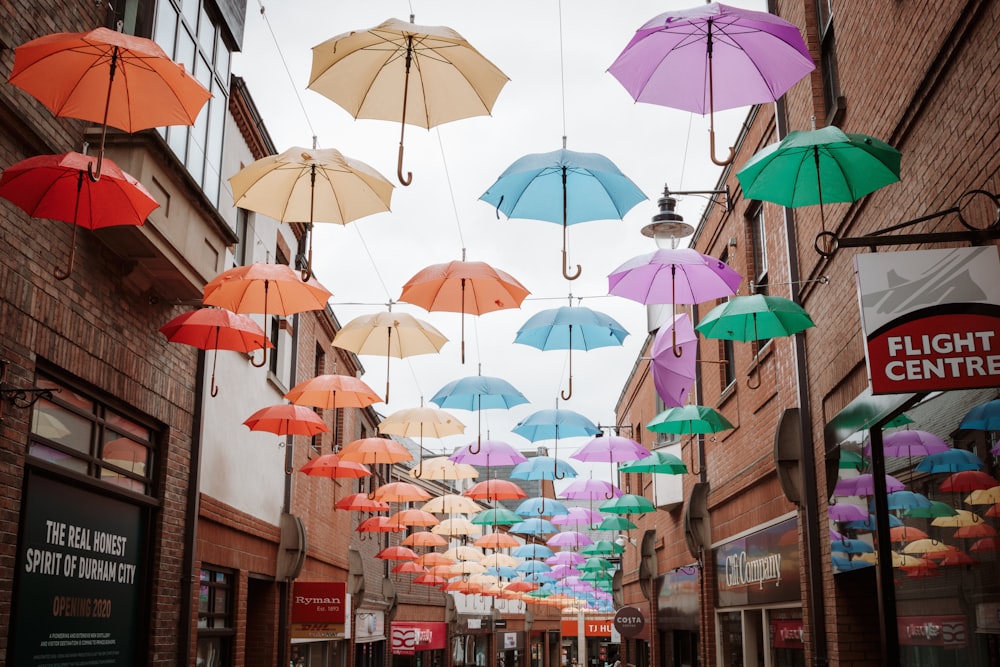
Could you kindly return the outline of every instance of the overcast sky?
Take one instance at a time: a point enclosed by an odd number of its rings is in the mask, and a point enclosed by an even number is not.
[[[531,404],[482,412],[483,432],[528,451],[536,446],[509,431],[517,422],[538,409],[570,408],[601,424],[613,424],[615,405],[647,335],[645,306],[608,295],[607,273],[631,257],[654,250],[656,244],[639,232],[649,222],[666,182],[674,190],[713,189],[720,173],[708,157],[708,118],[662,107],[636,103],[606,70],[639,27],[656,14],[697,4],[677,1],[511,0],[501,3],[472,0],[385,1],[298,0],[277,2],[250,3],[243,52],[234,59],[233,72],[245,79],[279,152],[293,146],[334,148],[375,168],[396,184],[390,213],[371,216],[345,226],[316,224],[314,269],[318,280],[334,293],[332,307],[343,325],[359,315],[380,311],[399,296],[404,283],[425,266],[463,259],[484,261],[513,275],[532,293],[520,308],[465,319],[466,364],[460,364],[460,316],[397,303],[392,310],[410,313],[440,329],[450,340],[440,354],[391,360],[391,403],[374,406],[383,414],[425,403],[448,381],[478,373],[506,378],[528,398]],[[353,118],[334,102],[308,89],[312,47],[339,33],[373,27],[392,17],[406,20],[412,12],[418,25],[445,25],[458,32],[510,77],[490,116],[461,120],[428,131],[412,125],[406,128],[404,169],[414,173],[411,186],[401,187],[395,179],[399,123]],[[650,198],[630,211],[624,220],[593,221],[569,226],[570,263],[583,265],[582,278],[571,282],[561,277],[561,225],[531,220],[497,218],[494,207],[478,199],[508,166],[523,155],[558,150],[565,133],[570,150],[601,153],[613,161]],[[574,303],[611,315],[630,332],[623,346],[573,352],[574,391],[570,401],[557,400],[567,386],[568,352],[542,351],[512,342],[519,327],[535,312],[568,304],[571,293]],[[747,108],[716,113],[717,151],[723,155],[746,115]],[[466,435],[423,443],[430,450],[450,452],[476,438],[477,415],[457,410],[452,413],[468,425]],[[385,389],[385,357],[364,356],[365,381],[381,395]],[[677,211],[695,225],[706,203],[702,197],[681,197]],[[560,441],[561,459],[584,444],[585,438]],[[764,10],[764,3],[734,1],[729,4]]]

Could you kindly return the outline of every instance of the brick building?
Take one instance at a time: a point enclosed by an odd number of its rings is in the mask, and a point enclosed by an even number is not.
[[[691,401],[717,410],[735,426],[717,434],[671,438],[644,429],[661,409],[645,358],[639,359],[617,405],[618,424],[650,448],[665,447],[684,458],[690,473],[672,482],[650,475],[627,475],[623,483],[652,499],[657,485],[659,513],[637,517],[636,547],[624,556],[624,602],[642,609],[652,632],[646,640],[626,642],[626,661],[638,665],[783,665],[996,664],[1000,629],[991,613],[1000,600],[996,554],[986,542],[975,550],[944,521],[898,505],[902,497],[880,486],[880,473],[888,471],[910,492],[981,516],[983,507],[970,503],[968,493],[945,493],[943,469],[917,467],[922,456],[906,457],[884,445],[897,431],[923,431],[977,458],[980,471],[996,479],[998,463],[987,432],[962,420],[972,408],[997,397],[1000,375],[987,369],[962,381],[927,380],[935,372],[930,348],[910,351],[911,369],[924,369],[923,385],[896,372],[890,386],[877,365],[866,361],[866,334],[860,313],[855,263],[869,274],[895,266],[889,289],[932,268],[941,257],[907,252],[973,248],[968,257],[995,267],[1000,159],[997,149],[998,3],[989,1],[890,6],[777,0],[768,9],[801,27],[818,68],[776,104],[753,107],[735,144],[736,157],[711,190],[729,190],[729,207],[720,193],[697,224],[691,247],[726,262],[744,277],[739,294],[756,291],[795,300],[811,314],[816,326],[795,336],[748,344],[700,338],[698,374]],[[828,124],[881,139],[902,152],[902,180],[851,203],[815,206],[790,209],[746,198],[735,175],[751,155],[795,130],[809,130],[814,116],[817,128]],[[889,535],[899,521],[971,557],[959,565]],[[978,315],[928,298],[924,318],[950,312],[948,340],[978,335]],[[875,488],[869,493],[846,493],[848,481],[872,472]],[[967,267],[973,293],[991,289],[967,260],[953,260]],[[854,523],[842,519],[845,504],[872,518]],[[707,302],[689,310],[695,323],[717,303]],[[990,339],[997,330],[994,304],[983,335]],[[745,564],[753,561],[759,578],[747,582]],[[662,320],[652,312],[650,341]]]

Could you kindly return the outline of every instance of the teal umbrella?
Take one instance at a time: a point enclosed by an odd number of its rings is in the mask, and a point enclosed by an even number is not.
[[[734,428],[732,424],[722,415],[710,407],[695,405],[689,405],[678,408],[670,408],[662,412],[646,425],[647,430],[659,433],[688,434],[695,434],[714,433]]]
[[[522,517],[510,510],[505,508],[497,508],[480,512],[471,519],[471,523],[478,525],[511,525],[521,521]]]
[[[956,510],[946,503],[939,501],[931,501],[930,507],[917,507],[903,511],[904,517],[923,518],[935,518],[953,516],[957,514]]]
[[[611,499],[600,506],[600,511],[613,514],[622,515],[641,514],[655,512],[656,508],[651,501],[642,496],[631,494],[625,494],[619,497]]]
[[[614,569],[614,566],[605,559],[594,557],[586,560],[583,564],[579,565],[577,569],[587,572],[590,571],[597,571],[602,572],[610,569]]]
[[[584,555],[607,555],[620,554],[624,552],[624,547],[608,540],[597,540],[592,544],[581,549],[580,553]]]
[[[601,531],[624,531],[636,529],[638,526],[624,516],[615,516],[604,519],[597,527],[596,530]]]
[[[901,153],[878,139],[862,134],[847,134],[832,125],[816,130],[791,132],[778,143],[769,145],[751,157],[737,175],[746,198],[767,201],[794,208],[802,206],[820,204],[822,226],[825,232],[825,221],[822,210],[823,204],[833,202],[853,202],[876,190],[899,180]]]
[[[668,452],[661,450],[653,450],[650,457],[626,464],[620,467],[620,472],[631,473],[683,474],[688,472],[686,464],[678,457]]]

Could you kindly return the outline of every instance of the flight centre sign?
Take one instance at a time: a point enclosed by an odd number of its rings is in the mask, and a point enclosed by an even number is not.
[[[991,387],[1000,385],[1000,262],[996,246],[984,246],[900,252],[858,254],[855,261],[861,315],[872,394],[889,394]]]

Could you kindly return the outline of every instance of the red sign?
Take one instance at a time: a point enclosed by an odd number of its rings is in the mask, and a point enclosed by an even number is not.
[[[968,631],[966,618],[962,615],[944,615],[942,616],[920,616],[898,617],[897,624],[900,644],[909,645],[937,646],[952,649],[966,648]]]
[[[603,619],[584,619],[584,631],[586,637],[611,637],[613,624],[612,618],[605,618]],[[578,633],[578,620],[574,619],[563,619],[561,622],[561,635],[564,637],[575,637]]]
[[[444,649],[446,645],[446,622],[397,622],[393,621],[391,625],[390,647],[392,655],[413,655],[417,651]]]
[[[803,622],[800,618],[795,620],[771,620],[772,644],[774,648],[783,649],[804,649],[803,626]]]
[[[292,623],[316,624],[344,624],[346,619],[346,582],[303,582],[295,581],[293,585],[291,616]]]
[[[996,248],[991,246],[903,252],[858,254],[855,258],[868,365],[873,394],[888,394],[993,387],[1000,372],[1000,271]]]

